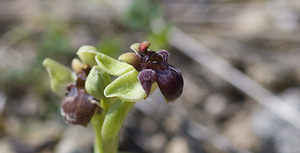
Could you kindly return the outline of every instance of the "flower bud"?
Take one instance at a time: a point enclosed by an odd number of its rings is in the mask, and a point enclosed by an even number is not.
[[[88,65],[81,62],[79,59],[75,58],[72,60],[72,68],[76,74],[81,72],[83,69],[87,69],[88,67]]]
[[[104,97],[104,88],[108,85],[105,83],[110,82],[110,78],[108,74],[101,70],[99,66],[94,66],[90,72],[86,80],[85,84],[85,88],[88,94],[89,94],[99,100]]]
[[[95,111],[97,106],[91,102],[93,99],[93,97],[87,94],[85,90],[81,88],[76,87],[74,84],[70,84],[67,88],[69,92],[65,97],[62,102],[61,111],[61,113],[64,118],[66,122],[77,125],[87,126],[87,125],[90,121]]]

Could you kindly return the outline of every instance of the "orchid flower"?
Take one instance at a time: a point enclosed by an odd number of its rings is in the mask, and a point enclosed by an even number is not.
[[[149,42],[144,42],[140,43],[134,43],[130,48],[136,53],[127,53],[120,55],[119,59],[126,62],[134,67],[139,73],[138,78],[143,88],[146,93],[147,98],[151,90],[152,85],[156,82],[165,98],[166,101],[173,101],[178,98],[181,94],[183,89],[183,79],[180,70],[168,64],[168,59],[170,55],[168,51],[162,50],[156,53],[156,52],[148,50],[149,46],[150,46]]]

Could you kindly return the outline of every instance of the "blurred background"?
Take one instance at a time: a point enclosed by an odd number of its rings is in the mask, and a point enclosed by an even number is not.
[[[183,94],[175,103],[166,104],[158,89],[148,100],[137,103],[127,119],[121,133],[120,150],[133,153],[300,153],[300,147],[300,43],[300,1],[294,0],[130,0],[29,0],[25,1],[11,0],[0,0],[0,153],[93,153],[93,132],[91,127],[86,128],[65,124],[59,112],[60,100],[50,89],[49,78],[41,63],[45,57],[49,57],[69,66],[78,48],[83,45],[94,45],[104,53],[117,58],[121,53],[129,51],[130,44],[148,39],[153,50],[168,49],[171,54],[170,63],[182,70],[185,83]]]

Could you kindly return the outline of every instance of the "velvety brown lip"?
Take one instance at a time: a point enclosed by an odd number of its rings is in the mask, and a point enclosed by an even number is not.
[[[90,70],[89,66],[88,68],[84,69],[77,73],[77,80],[73,83],[67,85],[67,88],[68,92],[64,98],[63,97],[61,108],[61,113],[64,118],[66,122],[73,124],[85,126],[87,126],[91,119],[95,111],[97,106],[90,101],[94,99],[94,98],[87,93],[84,86],[85,84],[86,79]]]

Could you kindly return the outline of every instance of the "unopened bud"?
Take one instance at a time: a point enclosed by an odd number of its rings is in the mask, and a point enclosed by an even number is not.
[[[81,62],[79,59],[75,58],[72,60],[72,68],[76,74],[81,72],[83,70],[88,68],[88,65]]]

